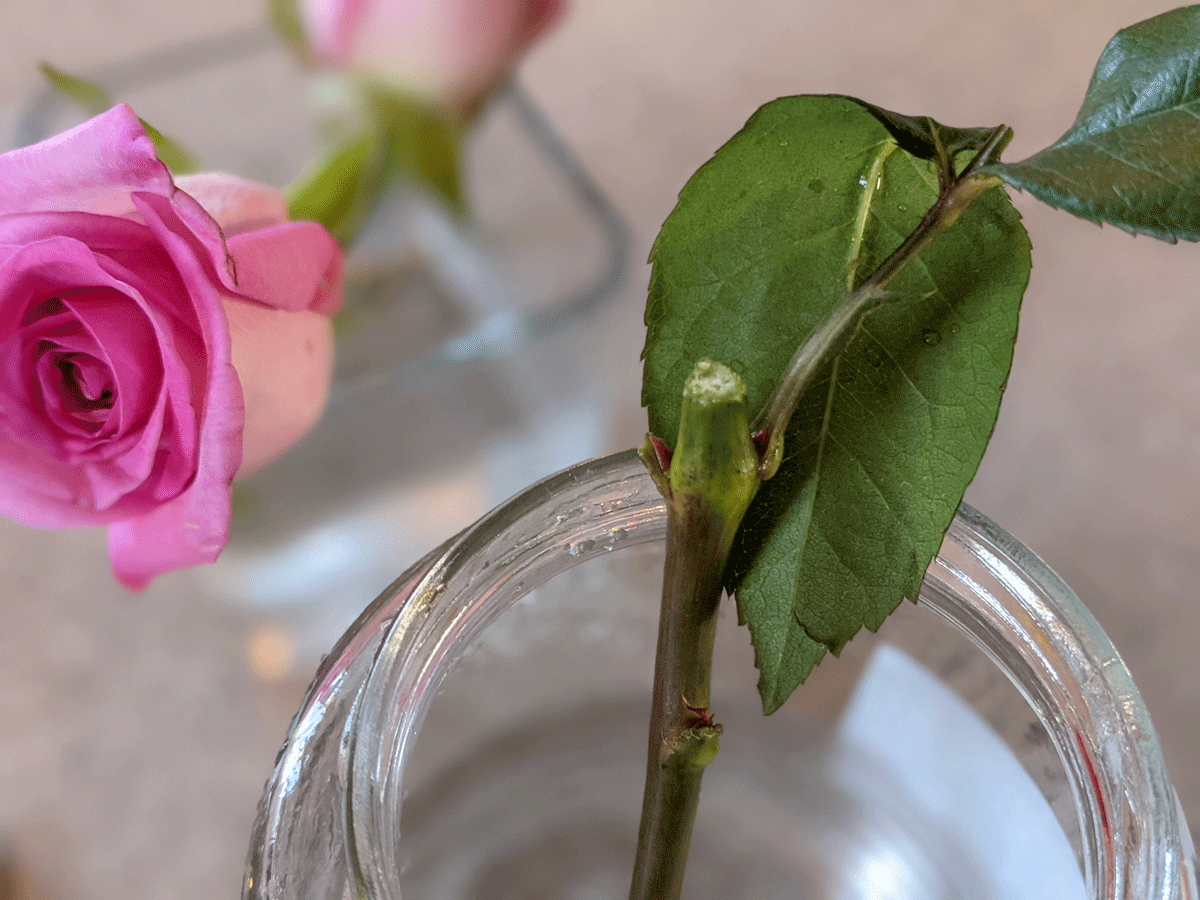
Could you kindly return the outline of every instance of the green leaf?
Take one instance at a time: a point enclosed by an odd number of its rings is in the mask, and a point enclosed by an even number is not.
[[[110,94],[101,86],[82,78],[67,73],[45,61],[38,64],[40,71],[52,88],[64,96],[76,102],[91,115],[96,115],[110,108],[113,104]]]
[[[1133,233],[1143,233],[1174,243],[1177,239],[1200,240],[1200,5],[1164,13],[1117,33],[1101,55],[1075,123],[1056,143],[1022,162],[992,165],[983,168],[1049,204],[1095,222],[1108,222]]]
[[[952,162],[955,156],[961,152],[980,149],[992,136],[995,129],[990,127],[978,128],[960,128],[945,126],[926,116],[909,116],[893,112],[853,97],[845,97],[868,111],[885,126],[902,149],[919,158],[934,161],[945,159]]]
[[[801,401],[788,429],[782,468],[757,494],[731,558],[729,582],[737,594],[739,618],[750,626],[765,711],[777,708],[829,648],[836,651],[863,626],[875,629],[906,595],[913,598],[990,437],[1010,364],[1020,301],[1029,273],[1029,243],[1003,190],[987,190],[890,285],[896,299],[869,315],[848,347]],[[936,166],[902,151],[890,131],[860,103],[839,97],[787,97],[764,106],[685,186],[653,249],[643,393],[652,432],[674,446],[681,387],[697,358],[720,359],[743,377],[751,411],[761,408],[795,350],[812,327],[908,235],[937,197]]]

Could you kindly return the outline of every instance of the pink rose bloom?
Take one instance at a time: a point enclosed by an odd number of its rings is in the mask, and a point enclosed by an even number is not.
[[[468,104],[475,101],[513,69],[523,52],[557,23],[566,9],[566,0],[295,0],[311,51],[317,60],[335,68],[352,70],[384,81],[416,97],[438,103]]]
[[[318,419],[328,388],[333,354],[329,317],[340,303],[341,254],[327,232],[317,224],[287,222],[283,198],[273,189],[221,174],[172,178],[131,109],[120,105],[82,125],[34,146],[0,156],[0,514],[42,529],[106,524],[112,565],[121,583],[138,590],[162,572],[214,560],[228,539],[233,476],[266,463],[300,437]]]

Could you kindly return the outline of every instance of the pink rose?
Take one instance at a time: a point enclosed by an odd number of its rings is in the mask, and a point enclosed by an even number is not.
[[[435,103],[471,104],[511,71],[525,50],[557,23],[566,9],[566,0],[295,0],[311,52],[317,60],[332,67],[352,70],[381,80],[409,94]]]
[[[59,136],[0,156],[0,471],[0,514],[42,528],[107,525],[111,563],[120,582],[137,590],[165,571],[213,560],[227,541],[234,474],[267,462],[301,436],[321,413],[331,372],[332,338],[329,317],[340,303],[341,252],[325,230],[315,223],[287,223],[283,198],[272,189],[220,174],[172,178],[131,109],[119,106]]]

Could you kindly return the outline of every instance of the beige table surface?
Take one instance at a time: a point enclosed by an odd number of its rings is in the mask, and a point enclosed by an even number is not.
[[[237,890],[254,803],[304,684],[300,674],[277,681],[256,677],[247,665],[246,645],[260,623],[254,612],[205,600],[187,575],[165,577],[139,597],[113,585],[99,533],[39,533],[0,521],[0,839],[20,872],[18,898],[230,898]],[[1200,667],[1194,647],[1200,627],[1200,299],[1196,295],[1200,248],[1163,244],[1084,224],[1017,197],[1034,245],[1035,270],[1026,300],[1014,372],[992,447],[967,498],[1042,555],[1085,599],[1126,659],[1150,709],[1186,812],[1200,824]],[[564,27],[529,58],[520,77],[631,224],[640,261],[685,179],[761,102],[786,93],[843,92],[955,124],[1011,123],[1018,131],[1007,157],[1017,159],[1058,137],[1073,117],[1097,54],[1114,30],[1171,6],[1145,0],[911,0],[907,3],[755,0],[577,0]],[[236,0],[0,0],[0,108],[9,114],[38,84],[32,66],[42,56],[80,73],[159,45],[255,22],[258,5]],[[603,449],[629,447],[645,429],[636,398],[646,269],[638,264],[619,301],[588,329],[580,365],[592,381],[588,399],[603,416]],[[219,121],[220,108],[198,108],[190,114]]]

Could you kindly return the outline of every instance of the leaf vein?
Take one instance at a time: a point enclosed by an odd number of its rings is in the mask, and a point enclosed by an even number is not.
[[[831,435],[829,439],[855,464],[875,490],[889,513],[896,521],[901,523],[908,529],[909,524],[906,519],[893,505],[884,491],[881,482],[875,474],[871,472],[859,457],[845,445],[838,440],[835,436]]]
[[[893,365],[916,394],[929,408],[936,405],[932,399],[925,394],[923,390],[919,387],[905,368],[896,358],[892,352],[879,338],[864,327],[862,331],[873,341],[883,354],[891,361]]]

